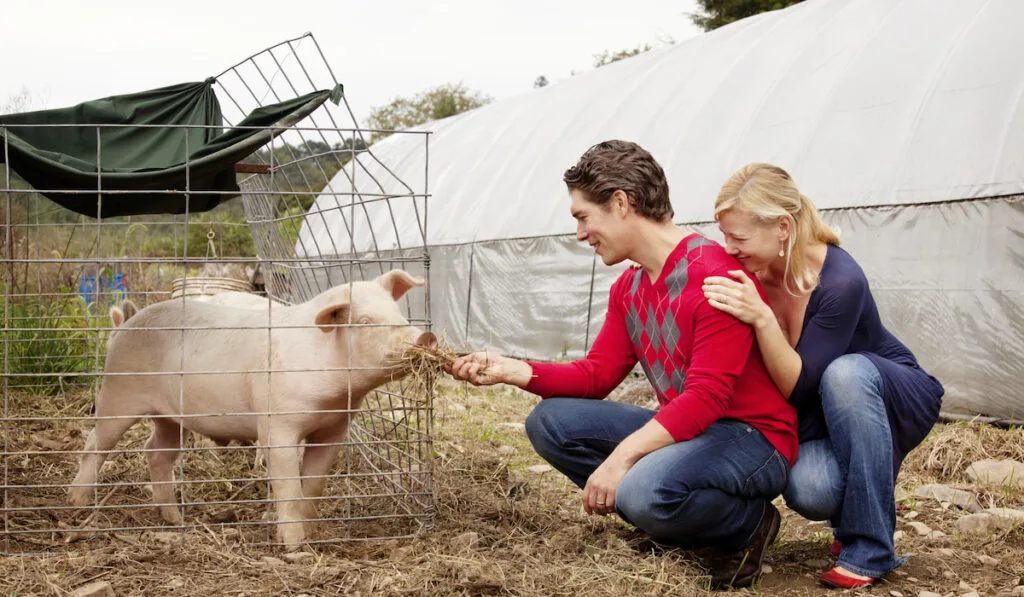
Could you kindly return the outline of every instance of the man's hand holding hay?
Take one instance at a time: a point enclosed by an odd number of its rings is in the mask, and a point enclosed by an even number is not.
[[[477,351],[457,358],[444,369],[455,379],[468,382],[476,386],[492,385],[502,383],[523,387],[527,386],[533,375],[532,367],[527,362],[502,356],[496,353],[488,351]]]

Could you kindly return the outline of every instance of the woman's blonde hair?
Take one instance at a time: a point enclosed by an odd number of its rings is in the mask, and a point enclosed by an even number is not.
[[[737,170],[723,185],[715,203],[714,217],[717,222],[722,213],[734,209],[750,213],[759,224],[773,224],[781,217],[789,218],[792,226],[785,250],[786,264],[784,276],[785,286],[789,292],[803,294],[812,291],[818,285],[818,274],[812,270],[807,258],[807,247],[815,241],[839,246],[838,233],[822,221],[818,211],[810,200],[799,191],[789,174],[781,168],[767,163],[750,163]]]

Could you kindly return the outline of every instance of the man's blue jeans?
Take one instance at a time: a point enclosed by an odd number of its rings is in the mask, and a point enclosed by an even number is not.
[[[819,388],[830,438],[802,443],[784,495],[788,506],[810,520],[829,520],[843,548],[837,565],[856,573],[877,578],[905,563],[907,558],[896,558],[893,538],[896,520],[894,497],[893,452],[891,433],[882,394],[882,379],[876,367],[867,357],[857,354],[840,356],[825,369]]]
[[[724,552],[739,551],[749,544],[764,515],[766,502],[780,495],[787,482],[789,467],[784,457],[753,426],[736,420],[724,419],[714,423],[700,436],[659,449],[641,458],[623,478],[615,494],[616,509],[620,516],[660,543],[688,548],[712,547]],[[656,413],[651,410],[611,401],[571,398],[550,398],[538,403],[526,421],[526,431],[537,452],[582,489],[588,478],[622,440],[648,422]]]

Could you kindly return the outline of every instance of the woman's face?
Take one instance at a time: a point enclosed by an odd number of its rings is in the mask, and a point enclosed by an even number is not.
[[[759,224],[750,213],[736,209],[731,209],[719,214],[719,227],[724,236],[726,252],[736,258],[751,272],[764,272],[774,260],[780,259],[779,253],[784,241],[783,234],[778,223]]]

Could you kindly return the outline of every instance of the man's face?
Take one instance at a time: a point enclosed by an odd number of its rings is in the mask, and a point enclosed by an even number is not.
[[[606,265],[614,265],[627,258],[629,250],[628,241],[623,218],[616,211],[617,199],[614,195],[609,204],[599,205],[589,200],[586,193],[577,188],[570,191],[571,199],[571,213],[577,221],[577,240],[588,243],[602,259]]]

